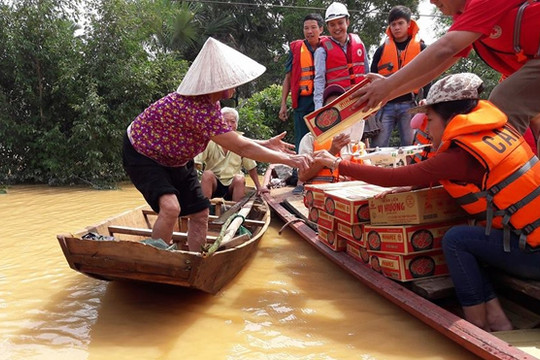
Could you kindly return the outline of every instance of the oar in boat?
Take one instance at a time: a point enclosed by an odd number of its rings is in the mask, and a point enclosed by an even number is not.
[[[204,254],[206,256],[211,256],[215,251],[221,247],[229,247],[237,245],[246,240],[247,235],[240,236],[235,238],[234,236],[239,228],[243,223],[245,219],[248,215],[255,201],[255,192],[247,196],[247,198],[243,205],[237,214],[231,214],[223,226],[222,230],[216,240],[208,249]]]

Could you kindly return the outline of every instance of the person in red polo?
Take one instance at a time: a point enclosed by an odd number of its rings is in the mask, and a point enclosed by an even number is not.
[[[530,127],[537,143],[540,135],[540,69],[540,2],[529,0],[431,0],[432,4],[436,5],[443,14],[453,16],[453,23],[447,33],[423,51],[405,67],[388,77],[372,74],[368,75],[372,81],[368,86],[364,87],[350,97],[357,98],[355,106],[372,108],[379,104],[423,86],[440,75],[463,57],[467,57],[473,47],[480,57],[491,67],[502,74],[504,79],[494,89],[488,99],[508,116],[510,124],[523,134]]]

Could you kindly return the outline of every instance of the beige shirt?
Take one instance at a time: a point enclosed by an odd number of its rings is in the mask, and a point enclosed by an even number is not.
[[[225,152],[221,146],[211,140],[205,150],[194,158],[195,164],[205,165],[204,169],[212,171],[224,186],[229,186],[230,185],[234,176],[241,173],[242,167],[248,171],[256,167],[257,163],[253,160],[244,158],[237,154],[230,151]]]

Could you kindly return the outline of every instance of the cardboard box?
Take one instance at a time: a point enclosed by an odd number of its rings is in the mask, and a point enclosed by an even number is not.
[[[380,105],[364,112],[363,105],[353,110],[352,106],[356,101],[356,99],[349,99],[350,95],[370,82],[369,78],[363,77],[352,87],[346,92],[328,104],[303,117],[306,124],[316,140],[323,142],[359,121],[366,118],[380,108]]]
[[[345,251],[346,247],[346,240],[342,237],[338,236],[336,230],[326,230],[320,227],[319,232],[319,240],[328,246],[333,250],[337,252]]]
[[[347,253],[352,257],[357,260],[367,265],[369,265],[369,256],[367,248],[358,244],[357,242],[353,241],[347,241],[346,246],[346,253]]]
[[[370,257],[370,265],[372,269],[381,273],[390,278],[400,281],[409,281],[421,278],[426,278],[446,275],[449,273],[442,250],[435,250],[427,252],[405,255],[401,255],[373,252],[368,250]]]
[[[334,230],[335,228],[335,218],[331,215],[320,209],[316,209],[318,212],[318,217],[317,224],[319,228],[322,228],[328,230]]]
[[[344,237],[346,240],[355,242],[362,246],[366,246],[365,238],[364,233],[364,224],[349,224],[336,220],[335,227],[338,235]]]
[[[324,203],[326,212],[345,222],[349,224],[355,224],[369,222],[370,220],[369,204],[368,199],[388,189],[384,187],[364,183],[359,185],[350,185],[349,187],[337,190],[325,191],[325,196]]]
[[[324,203],[325,191],[334,190],[345,188],[362,184],[366,184],[361,181],[351,181],[347,182],[328,183],[322,184],[304,184],[304,205],[309,208],[314,207],[320,209],[324,209]]]
[[[367,248],[374,251],[398,254],[406,254],[423,251],[436,249],[440,249],[442,238],[446,231],[453,226],[460,224],[466,224],[465,220],[459,221],[435,223],[415,225],[397,225],[393,226],[387,225],[364,225],[364,235]]]
[[[369,201],[370,223],[374,225],[390,225],[419,224],[464,218],[468,215],[447,192],[440,186],[437,187],[393,194],[389,194],[383,198],[371,198]]]

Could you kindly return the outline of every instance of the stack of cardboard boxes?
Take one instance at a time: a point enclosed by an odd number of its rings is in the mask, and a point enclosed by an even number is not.
[[[346,251],[359,260],[368,261],[364,236],[364,225],[369,223],[370,219],[369,206],[369,199],[383,191],[388,189],[360,181],[345,182],[328,184],[305,185],[305,205],[309,208],[310,220],[318,224],[319,239],[335,251]]]
[[[317,185],[306,185],[306,199],[310,198],[310,194],[316,194],[317,201],[306,201],[306,206],[310,207],[310,219],[318,224],[319,239],[335,251],[346,251],[353,257],[389,277],[401,281],[408,281],[420,278],[444,275],[448,273],[441,247],[441,241],[444,234],[450,227],[459,224],[466,224],[466,214],[442,187],[390,194],[382,198],[374,198],[375,195],[388,189],[356,181],[333,184]]]

